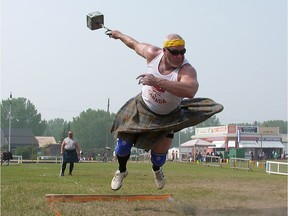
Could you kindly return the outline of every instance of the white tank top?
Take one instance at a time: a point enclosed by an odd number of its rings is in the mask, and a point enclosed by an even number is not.
[[[68,137],[66,138],[65,139],[65,143],[66,143],[64,147],[66,150],[72,150],[76,149],[76,140],[72,139]]]
[[[142,88],[142,97],[145,103],[150,110],[157,114],[161,114],[162,115],[167,114],[176,109],[180,104],[183,98],[181,97],[176,96],[164,90],[159,87],[156,87],[145,85]],[[169,74],[168,75],[164,75],[160,74],[159,69],[158,71],[160,61],[163,56],[163,52],[156,57],[147,65],[148,67],[148,72],[146,73],[149,73],[157,77],[171,81],[177,81],[178,74],[179,70],[183,65],[188,63],[188,62],[185,58],[181,66],[177,68]]]

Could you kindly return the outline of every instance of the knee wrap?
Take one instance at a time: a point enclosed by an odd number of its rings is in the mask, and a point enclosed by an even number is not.
[[[116,156],[117,155],[121,157],[124,157],[130,154],[131,150],[133,144],[129,142],[125,141],[121,139],[117,139],[117,145],[115,149]]]
[[[151,151],[151,162],[154,163],[152,164],[157,166],[160,167],[165,164],[166,160],[166,154],[160,153],[161,154],[155,153]]]

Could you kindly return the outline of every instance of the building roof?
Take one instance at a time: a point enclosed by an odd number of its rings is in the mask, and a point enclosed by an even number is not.
[[[50,136],[38,136],[34,137],[37,139],[40,149],[42,147],[47,147],[45,146],[57,144],[58,145],[54,137]]]
[[[38,141],[36,140],[34,135],[31,129],[29,128],[11,128],[10,138],[11,142],[11,144],[20,145],[29,145],[34,144],[38,145]],[[7,128],[2,128],[1,131],[2,129],[1,137],[3,133],[4,139],[8,141],[9,139],[9,129]],[[2,138],[1,139],[2,141]]]

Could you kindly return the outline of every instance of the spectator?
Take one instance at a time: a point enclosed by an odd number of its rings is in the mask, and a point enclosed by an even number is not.
[[[60,177],[64,176],[65,171],[67,163],[70,163],[69,170],[69,175],[72,175],[72,172],[74,168],[74,164],[75,162],[79,162],[80,154],[80,146],[78,142],[78,141],[73,138],[73,132],[71,131],[68,132],[68,137],[63,140],[61,147],[61,155],[63,155],[63,159],[62,166],[60,174]]]

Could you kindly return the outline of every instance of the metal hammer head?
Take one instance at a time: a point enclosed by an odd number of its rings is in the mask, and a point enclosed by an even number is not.
[[[92,30],[95,30],[103,27],[104,25],[104,15],[97,11],[96,12],[90,13],[87,15],[87,27]]]

